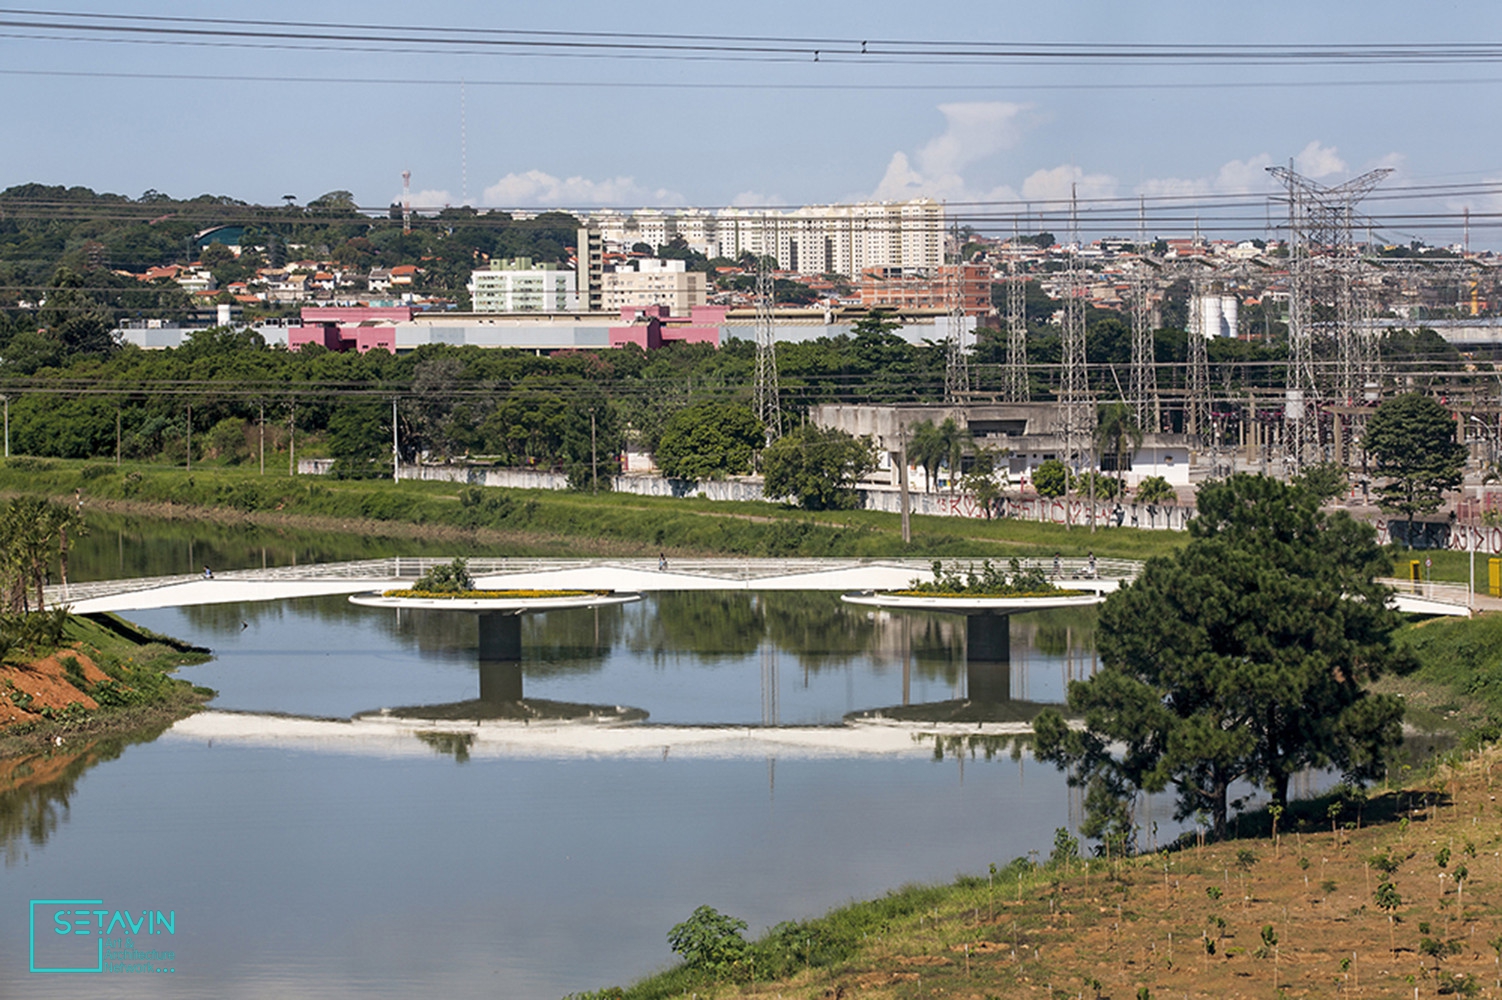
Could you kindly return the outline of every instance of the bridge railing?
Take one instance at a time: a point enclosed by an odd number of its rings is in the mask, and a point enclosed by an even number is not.
[[[668,560],[668,573],[746,581],[764,578],[818,573],[864,566],[883,566],[910,570],[915,578],[929,575],[933,558],[673,558]],[[220,571],[214,579],[242,581],[276,581],[352,579],[376,581],[414,580],[435,567],[452,563],[454,557],[391,557],[378,559]],[[616,558],[476,557],[466,559],[469,574],[480,577],[559,571],[589,567],[616,567],[655,573],[660,568],[657,558]],[[44,589],[48,604],[62,604],[195,582],[204,579],[199,573],[53,585]],[[1038,568],[1055,579],[1134,579],[1142,564],[1131,560],[1100,558],[1092,566],[1088,558],[1060,558],[1056,573],[1053,557],[1030,557],[1019,561],[1024,568]],[[940,560],[948,571],[962,573],[980,569],[985,558],[959,557]],[[1006,568],[1006,559],[992,558],[992,565]]]
[[[1430,600],[1464,606],[1469,606],[1472,596],[1468,586],[1462,584],[1425,581],[1416,582],[1397,578],[1380,578],[1376,581],[1390,586],[1397,594],[1415,596]]]

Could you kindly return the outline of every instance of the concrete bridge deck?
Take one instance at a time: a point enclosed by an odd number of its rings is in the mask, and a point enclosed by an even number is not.
[[[641,592],[696,590],[814,590],[838,592],[902,588],[914,580],[932,580],[932,559],[766,559],[738,558],[671,560],[664,570],[656,559],[474,558],[467,565],[478,586],[488,589],[606,589]],[[212,580],[195,574],[57,585],[45,589],[49,604],[70,604],[76,613],[125,612],[181,606],[263,601],[357,593],[406,586],[433,566],[451,563],[453,559],[395,557],[385,559],[218,572]],[[1464,616],[1469,614],[1467,589],[1456,585],[1420,584],[1392,580],[1397,608],[1408,613]],[[1095,577],[1090,577],[1086,559],[1062,559],[1058,581],[1070,587],[1106,593],[1137,576],[1142,564],[1133,560],[1097,559]],[[980,559],[943,559],[947,569],[980,564]],[[1502,600],[1476,597],[1478,609],[1502,608]],[[1025,561],[1052,573],[1052,559]]]

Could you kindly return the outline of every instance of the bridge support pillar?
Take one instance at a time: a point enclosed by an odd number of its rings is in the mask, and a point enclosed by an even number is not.
[[[1010,701],[1010,620],[1008,615],[980,614],[966,616],[966,667],[968,699],[973,702],[998,703]]]
[[[521,657],[521,615],[491,612],[483,612],[478,615],[479,644],[478,657],[480,661],[519,661]]]
[[[481,660],[479,664],[479,701],[485,704],[499,704],[523,701],[523,679],[519,660]]]

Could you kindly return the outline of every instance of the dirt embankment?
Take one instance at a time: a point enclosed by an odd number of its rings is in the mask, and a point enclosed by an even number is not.
[[[80,676],[86,688],[110,678],[79,648],[61,650],[43,658],[24,664],[0,664],[0,730],[17,723],[32,722],[45,718],[43,709],[61,711],[73,703],[91,711],[98,708],[97,702],[74,682]],[[68,665],[70,660],[76,664],[70,679]]]

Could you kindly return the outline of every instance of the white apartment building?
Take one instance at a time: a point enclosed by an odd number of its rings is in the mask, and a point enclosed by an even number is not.
[[[599,230],[607,250],[628,251],[637,243],[646,243],[655,249],[681,236],[690,247],[710,257],[736,258],[745,253],[774,256],[779,268],[809,273],[835,273],[853,277],[872,267],[934,271],[944,263],[945,206],[929,198],[910,201],[811,206],[788,210],[727,208],[713,214],[696,208],[670,213],[648,208],[631,214],[605,210],[590,217],[588,225]]]
[[[496,313],[573,311],[578,308],[575,272],[553,263],[534,263],[529,257],[492,261],[488,268],[473,271],[468,287],[474,312]]]
[[[626,307],[666,305],[674,316],[688,316],[693,307],[706,304],[707,298],[706,276],[702,272],[688,271],[683,260],[643,259],[604,273],[602,277],[602,309],[613,312]]]

